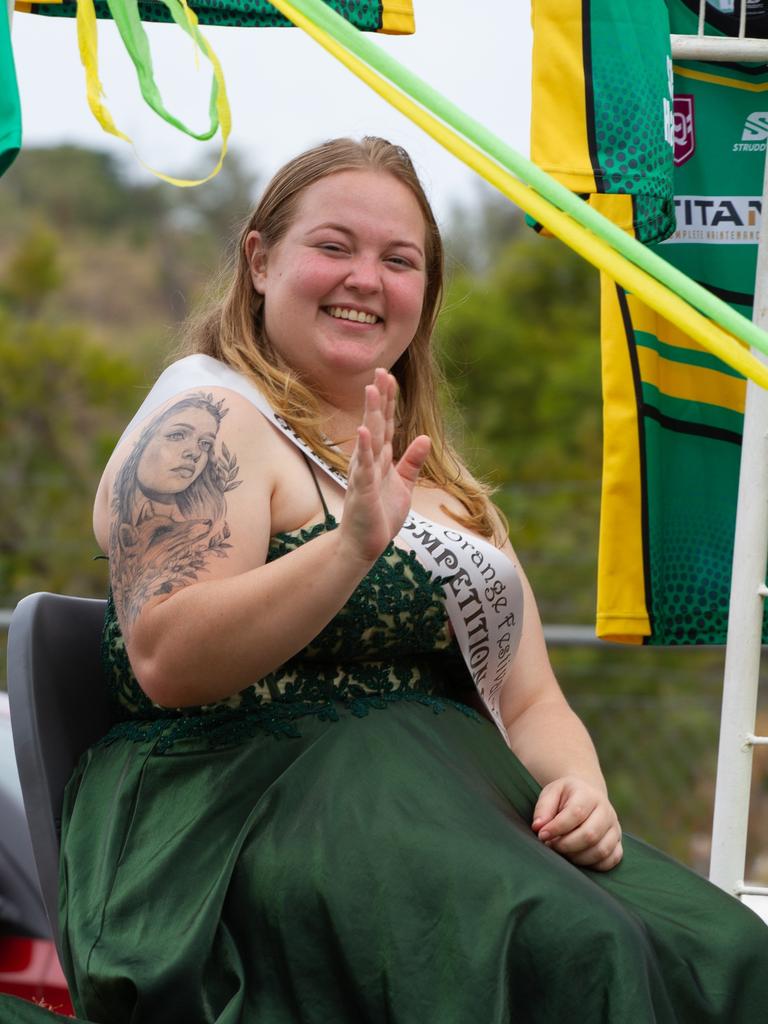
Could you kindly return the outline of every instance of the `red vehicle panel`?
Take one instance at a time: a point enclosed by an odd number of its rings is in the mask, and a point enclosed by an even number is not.
[[[73,1015],[73,1010],[64,976],[52,940],[5,936],[0,938],[0,992],[15,995],[39,1003],[64,1015]]]

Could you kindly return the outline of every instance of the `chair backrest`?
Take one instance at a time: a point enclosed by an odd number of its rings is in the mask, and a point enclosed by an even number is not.
[[[81,754],[111,727],[113,719],[100,661],[100,641],[106,601],[39,593],[23,598],[12,615],[8,638],[8,687],[13,738],[22,792],[43,899],[56,943],[60,946],[58,920],[59,843],[64,789]]]

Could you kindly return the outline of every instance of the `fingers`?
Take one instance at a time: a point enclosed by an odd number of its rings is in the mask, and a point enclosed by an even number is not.
[[[363,423],[370,431],[374,459],[382,458],[382,468],[386,473],[391,459],[391,448],[394,435],[396,395],[396,383],[394,377],[382,368],[376,368],[373,383],[365,387],[365,401]]]
[[[616,866],[622,858],[621,829],[615,811],[603,791],[577,781],[560,779],[544,787],[535,808],[532,827],[542,842],[578,866],[604,871]]]
[[[397,472],[404,482],[411,488],[415,485],[417,479],[429,454],[431,447],[431,441],[427,435],[419,435],[408,447],[396,467]]]
[[[579,866],[599,871],[609,871],[623,860],[623,847],[620,838],[617,842],[615,838],[581,854],[568,857],[571,862]],[[610,851],[603,856],[603,850]]]
[[[576,794],[562,790],[558,812],[539,830],[539,837],[542,841],[555,840],[571,833],[586,821],[592,813],[597,805],[597,799],[586,791]]]
[[[349,476],[350,490],[357,495],[366,494],[366,500],[380,502],[379,511],[393,528],[396,521],[401,525],[408,508],[411,493],[430,451],[431,441],[425,434],[412,440],[396,467],[392,463],[392,442],[394,435],[397,386],[394,377],[381,367],[375,371],[373,383],[365,387],[363,420],[358,430],[355,448],[350,461]],[[371,505],[367,514],[373,510]]]
[[[549,841],[550,847],[579,866],[590,866],[603,861],[611,856],[621,840],[621,831],[612,809],[608,810],[598,807],[580,826],[569,833]]]
[[[559,781],[548,785],[542,790],[534,810],[532,829],[538,833],[544,826],[548,826],[559,810],[564,785]],[[548,836],[541,836],[542,840]]]
[[[391,374],[387,374],[386,377],[387,388],[385,398],[385,443],[391,446],[393,442],[394,434],[395,417],[396,395],[396,383],[394,378]]]
[[[607,871],[617,866],[623,858],[623,846],[620,840],[610,855],[600,861],[584,866],[589,866],[594,870],[603,871]]]
[[[371,431],[367,426],[362,425],[357,428],[356,445],[350,460],[349,475],[349,485],[358,491],[363,491],[373,486],[375,478],[375,464]]]
[[[365,386],[365,400],[362,424],[369,431],[371,442],[371,447],[374,458],[378,458],[384,443],[385,429],[382,394],[379,388],[374,384]]]

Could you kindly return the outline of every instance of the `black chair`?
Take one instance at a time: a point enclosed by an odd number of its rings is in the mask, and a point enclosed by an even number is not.
[[[8,638],[8,687],[14,745],[24,803],[43,899],[55,941],[61,953],[58,920],[59,851],[64,788],[81,754],[108,730],[113,720],[100,663],[100,641],[106,601],[36,592],[20,601],[12,616]]]

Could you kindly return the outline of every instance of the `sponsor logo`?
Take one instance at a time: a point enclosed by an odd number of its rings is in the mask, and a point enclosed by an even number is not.
[[[694,96],[687,94],[681,94],[674,97],[673,131],[674,135],[674,166],[681,166],[694,155],[695,147]]]
[[[755,111],[746,118],[740,141],[733,145],[733,152],[765,152],[768,139],[768,111]]]
[[[760,196],[704,196],[683,195],[675,197],[676,231],[665,243],[758,244],[761,224],[762,200]]]
[[[674,121],[672,107],[668,99],[665,96],[662,101],[663,103],[663,113],[664,135],[665,140],[670,146],[674,146]]]
[[[674,149],[675,143],[675,122],[673,105],[674,87],[674,73],[671,59],[668,55],[666,58],[666,67],[668,90],[668,96],[662,98],[663,111],[662,113],[664,136],[666,142]]]
[[[742,136],[742,141],[765,141],[768,137],[768,111],[758,112],[751,113],[746,120]]]

